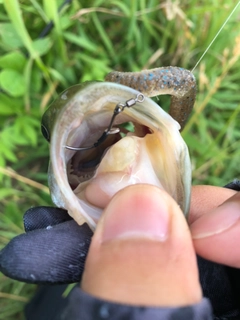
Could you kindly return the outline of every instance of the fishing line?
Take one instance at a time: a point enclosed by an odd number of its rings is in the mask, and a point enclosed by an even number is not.
[[[240,1],[239,1],[234,8],[225,21],[215,36],[206,49],[203,53],[194,67],[191,71],[192,72],[194,71],[201,61],[205,55],[216,39],[221,32],[222,30],[225,26],[236,10],[240,3]]]

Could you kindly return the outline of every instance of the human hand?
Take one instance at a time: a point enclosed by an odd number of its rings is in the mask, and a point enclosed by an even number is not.
[[[69,219],[63,210],[54,208],[46,209],[45,215],[40,208],[32,208],[26,216],[25,223],[29,224],[29,216],[33,221],[33,225],[26,229],[31,230],[25,234],[15,238],[2,252],[0,260],[2,271],[9,276],[24,281],[35,283],[64,283],[75,282],[80,280],[88,247],[92,233],[86,225],[82,226],[78,226],[73,220],[65,221]],[[181,274],[188,274],[186,281],[193,278],[195,285],[197,274],[195,264],[195,256],[188,228],[182,214],[178,214],[176,210],[179,208],[170,202],[169,198],[165,198],[167,205],[174,209],[172,215],[177,218],[170,219],[176,228],[171,228],[172,233],[169,236],[170,241],[161,242],[166,249],[162,248],[163,254],[160,259],[164,258],[164,262],[162,266],[162,275],[167,275],[163,272],[167,265],[174,273],[178,270],[178,277],[181,281]],[[208,211],[219,205],[236,192],[227,189],[201,186],[196,192],[193,190],[192,204],[190,214],[190,220],[191,224],[195,229],[195,235],[197,228],[197,222],[207,215]],[[202,249],[201,243],[207,240],[202,238],[193,240],[197,251]],[[152,268],[156,270],[156,265],[153,263],[156,259],[149,264],[145,259],[148,266],[148,274],[152,274]],[[123,197],[120,203],[125,203],[124,197],[128,197],[130,189],[122,192],[119,196]],[[122,262],[124,262],[127,253],[122,248],[119,254]],[[185,262],[177,263],[175,257],[187,258]],[[195,297],[196,301],[199,296],[199,284],[194,287],[197,288]],[[125,277],[127,272],[118,273],[119,280]],[[86,284],[86,276],[82,286],[88,291]],[[101,223],[96,232],[96,238],[100,231]],[[186,261],[190,261],[193,267],[192,269]],[[91,265],[91,254],[89,254],[90,267]],[[141,193],[141,197],[145,198],[145,193]],[[209,254],[208,248],[203,254]],[[176,263],[170,267],[171,261]],[[226,264],[230,263],[227,256]],[[95,245],[94,256],[97,251]],[[151,259],[150,252],[147,258]],[[176,287],[176,283],[172,282],[173,286]],[[48,226],[52,226],[52,228],[45,229]],[[95,268],[99,270],[99,264]],[[219,259],[215,255],[214,259]],[[234,266],[236,261],[232,261]],[[153,187],[147,186],[152,190]],[[207,219],[204,224],[207,225]],[[228,241],[225,244],[227,247]]]
[[[193,188],[193,192],[190,214],[190,229],[196,239],[192,241],[188,226],[178,206],[168,194],[158,188],[145,185],[139,185],[126,188],[117,194],[108,206],[99,222],[89,250],[81,285],[83,290],[94,296],[107,300],[136,305],[174,306],[187,305],[201,301],[201,290],[199,285],[195,251],[201,251],[202,255],[211,258],[211,254],[215,254],[213,260],[234,266],[238,266],[237,258],[240,254],[232,252],[232,256],[228,254],[229,250],[228,246],[232,246],[232,231],[229,227],[229,215],[228,215],[226,237],[225,232],[210,236],[202,239],[202,231],[209,226],[209,220],[212,224],[212,232],[214,225],[219,226],[217,215],[218,210],[223,217],[219,217],[224,221],[224,212],[228,214],[228,207],[233,207],[229,199],[225,206],[214,209],[237,192],[232,190],[214,187],[201,186]],[[217,247],[224,237],[226,253],[224,255],[221,249],[216,250],[210,245],[213,238]],[[237,215],[240,201],[232,209],[231,214]],[[238,201],[240,198],[238,194],[231,199]],[[222,222],[221,230],[225,227]],[[236,228],[240,228],[239,224]]]
[[[239,245],[240,241],[240,193],[233,190],[223,188],[208,186],[195,186],[192,190],[192,198],[190,210],[190,216],[189,221],[194,247],[197,254],[205,259],[236,268],[240,268],[240,249]],[[239,189],[239,181],[237,181],[235,186],[238,191]]]

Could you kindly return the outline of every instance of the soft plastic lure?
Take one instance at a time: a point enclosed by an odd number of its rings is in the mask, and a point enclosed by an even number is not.
[[[196,80],[192,73],[188,70],[181,68],[168,66],[170,67],[162,67],[149,70],[145,70],[138,72],[118,72],[114,71],[108,74],[104,80],[125,85],[134,89],[149,97],[168,94],[172,96],[169,113],[181,126],[182,130],[194,105],[196,94]]]

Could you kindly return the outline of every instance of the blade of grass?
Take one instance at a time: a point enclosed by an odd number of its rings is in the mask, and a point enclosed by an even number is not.
[[[97,16],[96,12],[93,12],[92,15],[93,22],[95,25],[96,29],[100,36],[104,44],[109,52],[110,55],[113,60],[115,59],[116,53],[114,49],[114,47],[110,39],[107,34],[107,33],[104,29],[100,21]]]
[[[16,301],[27,302],[29,301],[29,299],[21,296],[13,295],[15,294],[10,294],[2,292],[0,292],[0,298],[2,298],[3,300],[3,298],[12,300]]]
[[[17,180],[25,183],[28,185],[38,189],[42,191],[47,194],[49,194],[49,188],[39,183],[21,175],[16,172],[10,168],[6,168],[0,167],[0,173],[1,173]]]
[[[19,2],[16,0],[3,0],[4,5],[10,19],[15,28],[15,29],[19,35],[28,51],[33,59],[37,59],[41,65],[41,63],[39,60],[38,54],[34,49],[32,42],[22,18],[21,11],[19,6]]]
[[[38,13],[46,24],[50,21],[49,20],[44,10],[41,6],[38,1],[34,0],[30,0],[30,1],[35,9],[36,9]]]
[[[61,26],[59,13],[58,10],[58,4],[56,0],[50,0],[52,1],[47,0],[43,0],[43,3],[45,11],[47,14],[50,20],[52,20],[54,24],[54,27],[53,32],[56,33],[56,37],[59,49],[59,52],[63,61],[66,63],[68,60],[67,53],[67,49],[64,42],[63,38],[63,34]]]
[[[48,70],[40,58],[38,53],[34,48],[32,40],[30,37],[23,20],[18,0],[3,0],[3,3],[10,19],[12,23],[28,51],[32,59],[36,60],[37,63],[39,67],[43,72],[45,78],[48,84],[51,85],[51,81],[48,72]]]

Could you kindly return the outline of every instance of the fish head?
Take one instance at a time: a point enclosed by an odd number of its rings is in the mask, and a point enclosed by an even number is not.
[[[64,91],[52,104],[42,117],[42,130],[44,135],[50,142],[49,186],[53,202],[58,207],[65,208],[78,224],[87,222],[93,231],[104,209],[116,193],[127,186],[141,183],[153,185],[163,189],[170,194],[187,217],[189,208],[191,184],[191,166],[188,149],[179,131],[181,126],[151,99],[146,97],[142,102],[126,108],[114,120],[115,133],[108,135],[105,140],[94,148],[78,151],[69,149],[65,146],[85,147],[94,145],[108,127],[113,115],[116,106],[136,97],[140,92],[126,86],[108,82],[90,82],[74,86]]]

